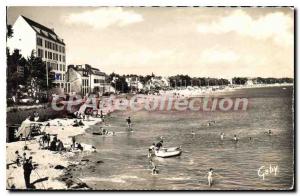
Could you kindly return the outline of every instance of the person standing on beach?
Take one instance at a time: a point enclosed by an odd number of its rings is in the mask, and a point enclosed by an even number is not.
[[[30,176],[33,169],[32,161],[32,157],[28,157],[30,158],[26,160],[23,165],[24,175],[24,177],[26,188],[31,188],[30,180]]]
[[[16,151],[15,154],[16,157],[15,162],[17,165],[17,166],[21,166],[21,161],[22,157],[19,155],[19,151]]]
[[[48,135],[47,133],[46,138],[47,148],[49,148],[51,138],[49,133]]]
[[[71,146],[74,150],[75,146],[76,140],[75,136],[72,136],[72,146]]]

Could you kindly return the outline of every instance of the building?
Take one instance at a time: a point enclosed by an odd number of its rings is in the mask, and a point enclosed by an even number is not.
[[[250,86],[254,85],[258,83],[257,80],[257,78],[249,78],[251,77],[247,78],[247,80],[245,84],[246,85],[250,85]]]
[[[89,93],[100,94],[100,95],[108,91],[108,88],[110,88],[110,85],[105,83],[105,79],[106,77],[105,73],[96,68],[94,68],[90,65],[86,64],[82,65],[69,65],[68,68],[66,75],[67,86],[68,90],[71,94],[79,94],[83,96],[87,95]]]
[[[143,89],[144,85],[140,82],[139,77],[135,76],[128,76],[127,78],[126,76],[126,81],[128,85],[131,90],[131,92],[137,92]]]
[[[34,55],[41,58],[50,69],[50,72],[54,72],[52,74],[48,73],[46,74],[50,75],[54,75],[54,78],[48,78],[54,80],[55,86],[55,92],[60,93],[67,92],[65,80],[66,66],[66,46],[64,42],[54,31],[54,30],[25,17],[21,15],[17,19],[12,27],[13,29],[13,37],[7,40],[7,45],[12,53],[17,48],[25,59],[30,56],[34,50]]]

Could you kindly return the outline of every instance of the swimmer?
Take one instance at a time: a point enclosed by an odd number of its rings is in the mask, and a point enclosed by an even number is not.
[[[238,142],[238,139],[236,135],[234,135],[233,140],[233,141]]]
[[[213,168],[210,168],[208,174],[208,183],[209,187],[211,187],[213,183]]]
[[[224,135],[223,131],[220,135],[221,140],[225,139],[224,138],[225,133]]]
[[[156,166],[154,166],[152,170],[152,175],[157,175],[158,174],[158,170]]]

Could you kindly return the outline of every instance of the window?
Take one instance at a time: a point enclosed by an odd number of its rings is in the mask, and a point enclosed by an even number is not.
[[[65,62],[65,56],[63,56],[63,62]]]
[[[45,58],[47,58],[47,55],[48,53],[45,49]]]
[[[43,58],[43,54],[45,52],[41,49],[38,49],[38,57]]]
[[[59,55],[59,61],[61,61],[61,55]]]
[[[48,48],[48,44],[46,43],[48,43],[46,39],[44,42],[45,42],[45,47]]]
[[[65,64],[63,64],[63,71],[67,71],[65,69]]]
[[[62,52],[65,53],[65,47],[62,47]]]
[[[42,46],[43,46],[43,40],[41,38],[37,37],[37,45]]]
[[[48,55],[49,59],[52,59],[52,52],[49,52]]]

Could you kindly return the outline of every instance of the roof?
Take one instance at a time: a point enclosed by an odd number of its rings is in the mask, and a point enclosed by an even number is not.
[[[65,44],[62,39],[60,39],[56,33],[51,29],[32,20],[22,15],[21,16],[36,32],[37,33],[41,36],[49,39],[59,43],[65,45]]]

